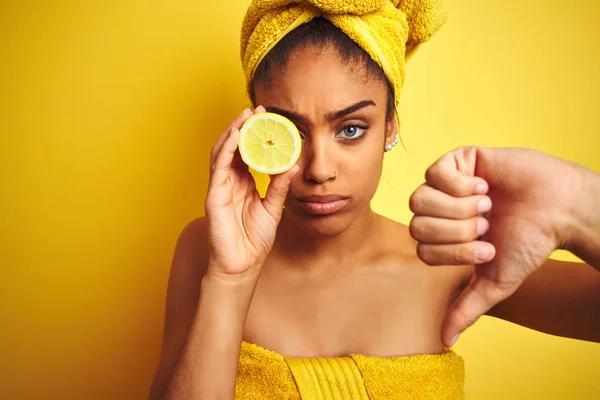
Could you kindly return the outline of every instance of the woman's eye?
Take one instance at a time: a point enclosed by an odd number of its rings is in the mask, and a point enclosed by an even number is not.
[[[339,132],[339,134],[342,138],[351,140],[355,140],[359,138],[364,135],[365,131],[365,128],[359,126],[353,125],[346,127]]]
[[[305,140],[306,139],[306,135],[301,131],[300,130],[298,131],[301,138],[301,140]]]

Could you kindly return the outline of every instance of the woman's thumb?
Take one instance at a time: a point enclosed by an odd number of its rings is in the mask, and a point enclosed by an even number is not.
[[[450,308],[443,324],[442,333],[442,341],[446,347],[451,347],[456,341],[460,333],[472,325],[483,315],[495,305],[507,297],[508,294],[498,289],[495,283],[475,273],[472,277],[468,285]]]
[[[278,221],[281,217],[284,203],[288,192],[290,183],[292,179],[298,171],[299,169],[298,165],[294,165],[291,169],[284,173],[278,175],[272,176],[265,197],[262,202],[267,212]]]

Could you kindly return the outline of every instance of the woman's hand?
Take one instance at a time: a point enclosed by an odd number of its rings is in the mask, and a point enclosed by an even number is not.
[[[239,138],[239,130],[253,112],[246,108],[231,124],[220,137],[211,152],[211,169],[209,186],[205,204],[205,210],[208,223],[209,237],[209,264],[207,274],[223,279],[239,279],[249,274],[253,277],[257,276],[263,263],[272,247],[291,179],[298,170],[298,165],[283,174],[272,177],[265,198],[261,198],[256,188],[255,180],[242,160],[237,149]],[[265,112],[264,107],[258,106],[253,113]]]
[[[514,148],[493,148],[468,147],[455,150],[443,156],[427,170],[425,183],[411,195],[410,206],[415,215],[410,224],[411,235],[418,241],[418,256],[429,265],[453,265],[478,264],[468,285],[450,309],[444,323],[442,338],[445,346],[451,346],[459,334],[495,305],[513,294],[528,276],[542,265],[555,249],[565,247],[572,222],[575,199],[581,191],[581,169],[576,165],[533,150]]]

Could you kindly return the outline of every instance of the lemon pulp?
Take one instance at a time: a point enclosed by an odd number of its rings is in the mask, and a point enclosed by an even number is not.
[[[278,114],[272,113],[258,113],[247,119],[240,130],[239,149],[243,161],[253,169],[259,172],[272,175],[282,173],[292,168],[300,156],[302,143],[299,131],[290,120]]]

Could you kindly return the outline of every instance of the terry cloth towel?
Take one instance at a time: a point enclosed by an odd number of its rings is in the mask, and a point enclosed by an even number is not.
[[[381,67],[394,90],[396,119],[399,124],[399,102],[405,74],[405,63],[422,42],[429,40],[447,19],[442,0],[361,0],[356,1],[338,0],[253,0],[247,11],[243,22],[241,38],[241,58],[247,86],[250,85],[257,67],[265,56],[283,37],[294,29],[318,16],[324,17],[340,29],[369,54],[376,63]]]
[[[451,400],[464,399],[464,364],[462,358],[447,348],[442,354],[389,357],[384,358],[354,354],[344,357],[314,358],[299,358],[285,357],[275,352],[247,342],[242,342],[236,385],[235,400],[275,399],[282,400],[403,400],[408,399]]]

